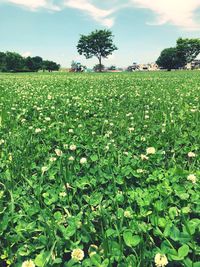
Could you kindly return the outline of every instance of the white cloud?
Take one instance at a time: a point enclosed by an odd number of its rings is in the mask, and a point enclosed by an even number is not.
[[[58,11],[61,9],[57,6],[52,4],[51,1],[45,0],[8,0],[3,2],[8,2],[13,4],[20,5],[20,6],[28,8],[32,10],[35,10],[39,8],[46,8],[52,10]]]
[[[103,25],[108,27],[112,27],[114,23],[114,18],[110,17],[107,16],[110,16],[114,11],[114,9],[106,10],[99,8],[92,4],[87,0],[75,0],[77,1],[71,0],[66,0],[65,2],[65,6],[81,10],[85,12],[89,15],[95,20]]]
[[[147,23],[149,24],[160,25],[167,23],[169,23],[182,28],[186,30],[196,30],[200,29],[200,25],[195,19],[195,12],[199,7],[200,9],[200,0],[130,0],[132,4],[134,7],[150,9],[152,11],[156,14],[156,17],[155,22],[151,23]]]
[[[59,11],[65,8],[71,8],[79,10],[86,14],[94,20],[102,25],[110,28],[114,25],[115,19],[117,15],[116,13],[117,11],[126,7],[131,8],[144,8],[152,11],[155,15],[155,21],[147,24],[152,25],[162,25],[167,23],[171,24],[188,31],[193,30],[200,30],[200,22],[198,23],[195,17],[195,13],[200,7],[200,0],[124,0],[122,5],[122,1],[118,0],[111,0],[104,2],[100,0],[61,0],[57,1],[53,0],[0,0],[0,2],[6,3],[7,2],[22,6],[28,8],[32,10],[36,10],[40,8],[45,8],[49,10]],[[105,3],[107,8],[101,8]],[[53,2],[57,2],[57,5],[53,4]]]
[[[29,51],[25,51],[27,52],[22,53],[22,56],[26,58],[30,56],[31,56],[32,53]]]

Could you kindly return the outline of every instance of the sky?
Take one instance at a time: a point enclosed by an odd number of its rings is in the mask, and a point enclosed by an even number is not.
[[[177,38],[181,37],[185,38],[200,37],[200,0],[0,0],[0,51],[15,51],[25,56],[40,56],[46,59],[53,60],[65,67],[70,67],[72,59],[90,67],[97,63],[96,57],[88,60],[78,54],[76,47],[81,34],[88,34],[92,31],[98,29],[109,29],[113,32],[115,45],[119,48],[109,58],[103,60],[103,64],[107,66],[114,65],[118,67],[126,67],[130,65],[134,62],[141,63],[146,63],[155,62],[161,51],[165,48],[175,46]]]

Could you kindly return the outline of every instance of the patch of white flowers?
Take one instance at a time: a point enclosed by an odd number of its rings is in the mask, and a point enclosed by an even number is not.
[[[83,157],[83,158],[80,159],[80,164],[86,164],[87,163],[87,159]]]
[[[193,152],[189,152],[188,155],[189,159],[190,158],[196,157],[196,154]]]
[[[71,258],[77,261],[82,261],[84,257],[84,251],[81,249],[74,249],[71,254]]]
[[[192,182],[194,185],[197,181],[197,177],[193,174],[191,174],[187,176],[187,180]]]
[[[147,155],[151,154],[155,154],[156,152],[155,148],[153,147],[149,147],[146,149],[146,153]]]
[[[164,267],[168,264],[168,260],[166,256],[167,255],[163,255],[159,253],[158,252],[155,256],[155,259],[154,259],[156,267]]]
[[[35,267],[35,265],[33,261],[31,260],[27,260],[22,263],[22,267]]]

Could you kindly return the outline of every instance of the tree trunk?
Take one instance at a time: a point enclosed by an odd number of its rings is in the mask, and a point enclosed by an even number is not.
[[[101,55],[99,58],[99,71],[102,72],[102,68]]]

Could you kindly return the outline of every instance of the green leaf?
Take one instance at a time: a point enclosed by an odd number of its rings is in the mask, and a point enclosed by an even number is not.
[[[188,245],[185,244],[179,248],[178,251],[178,256],[184,258],[188,255],[189,251],[189,249]]]
[[[175,207],[170,207],[169,211],[169,215],[171,219],[174,219],[178,214],[178,209]]]
[[[34,262],[35,262],[35,265],[39,267],[44,267],[46,262],[47,257],[49,253],[47,252],[43,252],[38,255],[37,256]]]
[[[96,155],[93,155],[90,157],[93,162],[99,161],[98,160],[98,155],[94,154]]]
[[[90,257],[92,262],[95,266],[100,267],[101,265],[101,259],[100,255],[96,254],[94,254]]]
[[[58,211],[54,213],[54,218],[58,221],[60,221],[62,219],[62,215],[61,212]]]
[[[126,245],[130,247],[134,247],[138,245],[140,242],[141,241],[140,236],[136,235],[133,235],[131,231],[125,231],[123,234],[124,241]]]

